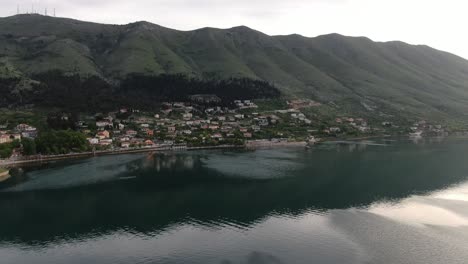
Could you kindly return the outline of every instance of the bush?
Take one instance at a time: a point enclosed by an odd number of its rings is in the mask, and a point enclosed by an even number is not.
[[[5,159],[5,158],[9,158],[12,154],[14,149],[19,147],[20,145],[19,141],[14,141],[10,143],[8,143],[0,144],[0,158]]]
[[[25,138],[22,141],[23,150],[23,154],[26,155],[33,155],[37,154],[37,150],[35,141],[31,139]]]

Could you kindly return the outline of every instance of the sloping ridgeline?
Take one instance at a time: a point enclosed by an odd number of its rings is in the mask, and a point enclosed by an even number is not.
[[[333,34],[310,38],[298,35],[270,36],[243,26],[227,29],[204,28],[191,31],[179,31],[144,22],[139,22],[126,25],[107,25],[36,15],[19,15],[0,19],[0,77],[25,79],[59,69],[68,75],[96,76],[111,83],[109,90],[115,89],[116,80],[125,80],[134,74],[152,76],[181,74],[203,80],[226,80],[233,78],[261,80],[274,84],[285,95],[291,97],[306,97],[340,107],[344,106],[357,111],[364,111],[376,116],[400,115],[468,120],[468,60],[425,46],[415,46],[400,42],[375,42],[363,37],[349,37]],[[30,89],[31,85],[24,82],[9,91],[18,95]],[[94,95],[102,92],[93,90]]]

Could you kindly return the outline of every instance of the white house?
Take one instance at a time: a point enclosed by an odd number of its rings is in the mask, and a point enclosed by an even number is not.
[[[88,138],[88,142],[93,145],[97,145],[99,143],[99,139],[97,138]]]

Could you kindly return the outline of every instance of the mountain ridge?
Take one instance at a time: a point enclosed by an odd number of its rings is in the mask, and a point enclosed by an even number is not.
[[[154,75],[169,74],[180,74],[212,79],[247,78],[267,81],[279,87],[286,97],[307,97],[323,102],[352,102],[353,108],[370,111],[367,106],[396,114],[402,111],[413,115],[464,118],[468,108],[468,61],[458,56],[423,45],[412,45],[399,41],[375,42],[366,37],[348,37],[335,33],[312,37],[307,37],[296,34],[271,36],[245,26],[239,26],[226,29],[204,28],[187,31],[175,30],[144,21],[121,25],[102,24],[63,18],[48,17],[39,15],[18,15],[0,19],[0,76],[23,76],[30,77],[47,71],[60,70],[67,74],[78,74],[84,76],[99,76],[106,79],[120,79],[132,74]]]

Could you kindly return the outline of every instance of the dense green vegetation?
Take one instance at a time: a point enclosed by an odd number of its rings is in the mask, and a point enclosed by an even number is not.
[[[8,129],[12,129],[18,125],[24,123],[29,124],[42,130],[47,128],[46,120],[46,116],[49,111],[42,109],[10,109],[0,108],[0,125],[6,125]]]
[[[12,154],[14,149],[19,147],[20,146],[20,142],[18,141],[13,141],[15,142],[0,144],[0,158],[4,159],[5,158],[9,158]]]
[[[76,152],[83,152],[89,150],[89,146],[88,142],[85,137],[82,133],[68,130],[56,131],[52,130],[47,132],[41,133],[39,137],[35,141],[37,153],[44,154],[64,154]]]
[[[273,85],[265,81],[246,78],[231,78],[219,80],[215,79],[203,79],[185,76],[180,74],[174,75],[169,75],[163,74],[158,76],[131,75],[122,81],[120,92],[127,100],[145,102],[148,104],[155,101],[188,101],[190,95],[203,94],[215,94],[221,99],[224,104],[228,104],[237,99],[255,99],[276,98],[280,96],[280,91]],[[142,94],[147,95],[147,97],[141,97]]]
[[[309,38],[297,35],[281,36],[269,36],[246,27],[237,27],[225,30],[208,28],[191,31],[178,31],[143,22],[120,26],[96,24],[60,18],[46,17],[38,15],[19,15],[0,19],[0,91],[3,95],[0,99],[2,105],[35,103],[39,105],[76,106],[89,108],[112,107],[115,101],[132,103],[138,98],[144,106],[155,99],[179,97],[185,93],[194,92],[201,87],[225,87],[226,97],[243,85],[238,84],[246,79],[266,81],[275,85],[288,97],[306,97],[325,103],[333,103],[339,111],[385,117],[398,115],[402,117],[460,121],[465,120],[468,109],[468,61],[456,56],[424,46],[414,46],[399,42],[376,43],[366,38],[347,37],[335,34]],[[58,69],[66,75],[62,78],[44,74]],[[194,80],[227,80],[218,82],[199,82]],[[170,79],[181,74],[187,79]],[[188,85],[187,89],[179,89],[181,84]],[[151,79],[161,75],[167,76],[159,79]],[[238,92],[244,95],[249,89]]]
[[[23,146],[23,150],[22,154],[25,155],[36,155],[37,153],[37,148],[35,140],[27,138],[23,138],[21,142],[22,148]]]
[[[90,111],[113,110],[123,106],[131,106],[137,108],[150,109],[165,101],[190,101],[190,96],[197,94],[214,94],[221,98],[223,104],[230,105],[234,99],[255,99],[276,98],[280,97],[280,91],[268,82],[244,78],[232,78],[223,80],[203,79],[181,75],[161,75],[157,76],[131,75],[117,83],[112,84],[96,76],[84,77],[77,75],[66,76],[59,70],[34,75],[33,78],[41,82],[32,85],[31,89],[24,91],[20,94],[11,94],[11,79],[0,80],[0,90],[9,95],[0,105],[4,107],[11,105],[17,106],[32,105],[50,108],[56,108],[79,111]],[[61,129],[69,128],[71,126],[63,123]],[[60,125],[56,124],[51,127],[59,129]],[[21,79],[17,79],[18,84]]]

